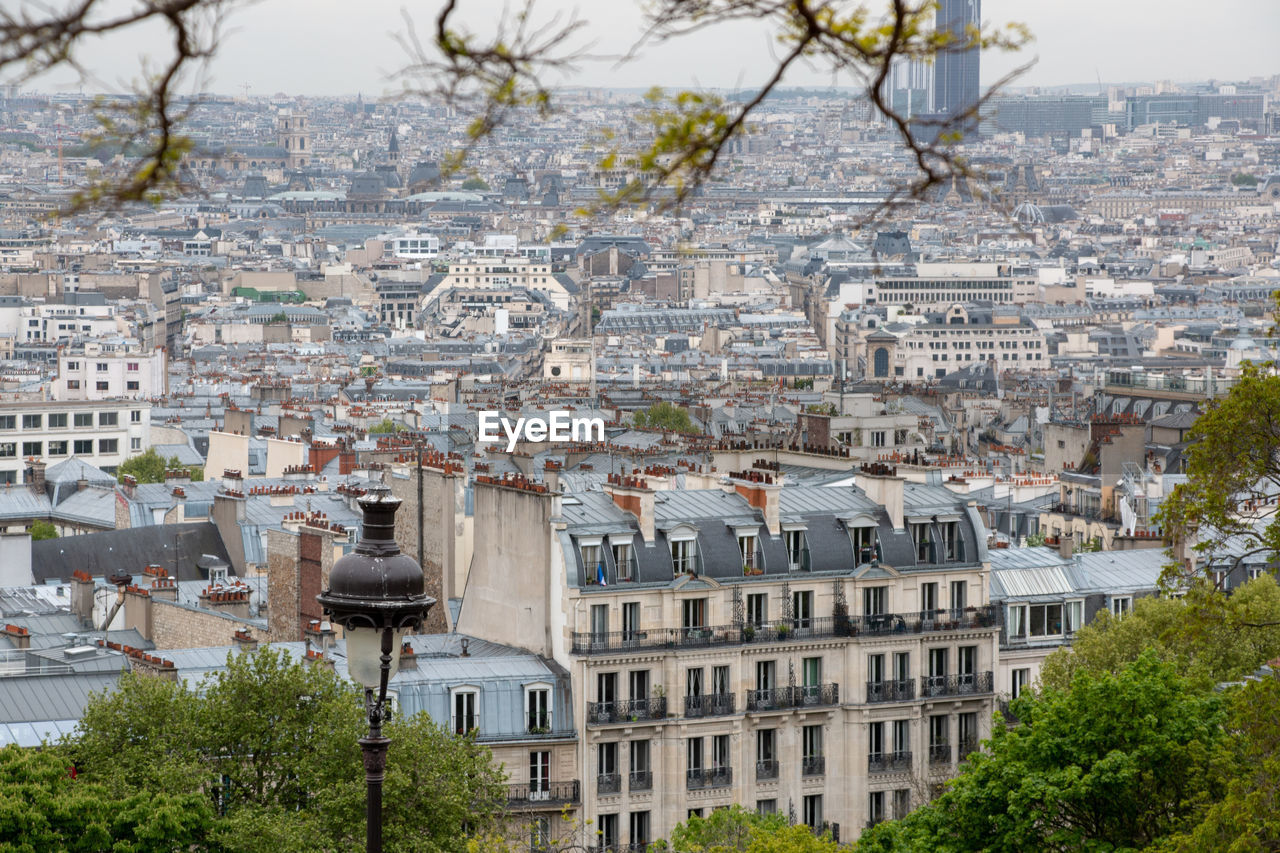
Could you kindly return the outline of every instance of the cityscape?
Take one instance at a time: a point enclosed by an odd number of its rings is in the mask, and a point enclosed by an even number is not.
[[[404,850],[627,853],[655,851],[1267,850],[1274,846],[1280,668],[1280,393],[1275,322],[1280,276],[1280,76],[984,87],[981,0],[943,0],[919,10],[942,40],[932,53],[867,53],[873,84],[776,85],[724,139],[681,138],[707,170],[682,171],[684,148],[665,149],[653,93],[577,80],[554,89],[554,109],[515,98],[479,130],[475,110],[429,93],[294,95],[228,87],[185,98],[172,175],[121,200],[94,188],[127,186],[147,140],[116,148],[103,135],[103,98],[15,77],[0,89],[0,765],[0,850],[352,850]],[[705,102],[732,115],[749,96],[725,90]]]

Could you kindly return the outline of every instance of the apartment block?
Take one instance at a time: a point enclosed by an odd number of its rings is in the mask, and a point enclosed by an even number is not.
[[[111,474],[128,457],[144,452],[150,445],[150,403],[139,401],[62,401],[29,400],[0,402],[0,483],[20,483],[31,459],[42,459],[51,464],[73,456]]]

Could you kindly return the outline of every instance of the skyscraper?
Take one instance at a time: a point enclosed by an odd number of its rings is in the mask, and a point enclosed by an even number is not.
[[[938,55],[934,67],[933,110],[942,116],[950,117],[974,107],[980,97],[979,71],[980,65],[980,51],[976,46],[967,48],[960,47],[971,41],[973,31],[981,27],[981,0],[941,0],[936,16],[936,26],[939,31],[946,31],[952,34],[952,46]]]

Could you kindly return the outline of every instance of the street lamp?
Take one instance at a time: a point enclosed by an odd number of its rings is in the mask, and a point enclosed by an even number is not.
[[[328,616],[344,629],[349,675],[364,688],[370,734],[360,739],[367,781],[367,853],[381,853],[382,790],[389,739],[382,736],[388,680],[398,672],[403,638],[410,629],[419,629],[435,599],[425,594],[425,580],[420,565],[410,556],[402,554],[394,539],[394,516],[401,503],[384,488],[358,500],[363,513],[362,536],[353,551],[335,562],[331,571],[329,588],[316,597]]]

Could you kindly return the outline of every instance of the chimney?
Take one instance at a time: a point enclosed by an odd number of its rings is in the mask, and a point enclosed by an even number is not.
[[[318,648],[321,653],[327,653],[333,648],[336,638],[336,632],[330,622],[311,618],[304,629],[304,639],[314,646]]]
[[[883,506],[888,514],[894,530],[899,531],[904,530],[904,489],[905,479],[897,475],[896,467],[882,463],[864,463],[855,478],[856,485],[861,488],[868,498]]]
[[[610,474],[604,489],[618,507],[636,516],[639,522],[640,531],[645,544],[652,544],[655,540],[655,492],[648,487],[647,481],[642,478]]]
[[[243,651],[250,652],[256,650],[258,646],[258,640],[246,629],[237,629],[233,635],[233,643]]]
[[[137,483],[136,478],[131,475],[123,475],[120,480],[120,486],[123,493],[128,499],[132,500],[135,496]]]
[[[46,482],[45,476],[46,464],[43,460],[35,458],[28,459],[27,476],[27,483],[32,492],[40,495],[44,494]]]
[[[243,619],[249,618],[249,610],[250,594],[248,586],[238,586],[218,587],[210,586],[201,591],[199,595],[199,606],[204,609]]]
[[[70,584],[70,597],[72,613],[83,622],[89,622],[92,618],[93,612],[94,592],[96,583],[92,577],[81,570],[74,570]]]
[[[27,628],[11,624],[6,624],[0,633],[9,638],[12,643],[14,648],[20,650],[25,650],[30,648],[30,634]]]
[[[745,498],[752,507],[761,510],[764,517],[765,525],[770,535],[776,537],[780,532],[780,495],[782,487],[781,480],[783,475],[750,470],[729,474],[730,481],[739,495]]]
[[[1073,537],[1073,532],[1069,531],[1064,531],[1059,537],[1058,550],[1059,556],[1065,559],[1072,557],[1074,548]]]
[[[88,482],[87,478],[82,477],[76,480],[76,486],[77,492],[82,492],[88,488]],[[43,482],[43,475],[42,480]]]

